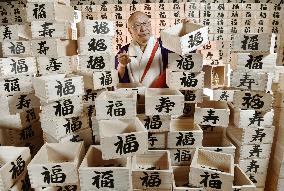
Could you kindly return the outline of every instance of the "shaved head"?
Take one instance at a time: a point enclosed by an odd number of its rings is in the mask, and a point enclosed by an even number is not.
[[[131,35],[132,39],[141,45],[146,45],[149,39],[152,35],[152,31],[150,18],[144,13],[140,11],[135,11],[128,19],[128,30]]]

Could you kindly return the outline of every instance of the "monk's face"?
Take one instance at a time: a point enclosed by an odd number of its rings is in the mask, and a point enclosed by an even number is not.
[[[142,13],[137,13],[139,14],[136,14],[130,19],[128,23],[129,25],[129,31],[133,39],[134,40],[140,44],[146,44],[152,34],[151,29],[151,23],[149,18],[146,14]]]

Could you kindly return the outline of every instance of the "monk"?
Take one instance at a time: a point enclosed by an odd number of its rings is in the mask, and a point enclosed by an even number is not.
[[[163,47],[162,42],[160,38],[156,39],[152,33],[151,22],[148,16],[144,12],[137,11],[130,16],[128,20],[128,30],[131,35],[132,39],[131,43],[128,44],[121,48],[116,56],[115,63],[115,67],[118,71],[119,81],[121,83],[132,83],[137,82],[142,84],[143,86],[153,88],[162,88],[166,87],[166,70],[168,63],[168,54],[170,51]],[[192,22],[185,18],[184,22]]]

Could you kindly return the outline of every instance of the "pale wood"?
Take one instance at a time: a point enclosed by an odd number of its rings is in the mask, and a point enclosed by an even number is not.
[[[72,73],[72,68],[76,59],[74,56],[63,56],[61,57],[37,57],[38,69],[40,74],[44,75],[61,74],[68,74]],[[58,70],[54,71],[55,69],[52,67],[53,65],[54,64],[58,65]]]
[[[137,96],[135,92],[127,92],[123,93],[115,92],[111,92],[105,91],[98,96],[95,102],[96,106],[96,115],[97,119],[119,119],[132,118],[136,116],[136,108]],[[122,115],[115,115],[112,110],[108,108],[109,105],[113,105],[113,109],[120,108],[125,108],[125,113]],[[118,107],[114,106],[118,104],[119,105]],[[108,112],[110,111],[111,113]]]
[[[28,170],[31,183],[33,188],[45,186],[60,186],[73,184],[77,184],[78,180],[78,169],[81,162],[83,158],[84,150],[83,143],[74,143],[68,142],[70,143],[47,143],[43,146],[32,160],[28,166]],[[45,167],[49,170],[56,165],[60,165],[62,170],[61,172],[65,174],[67,179],[62,183],[47,183],[43,181],[43,175],[40,173],[44,172],[43,167]]]
[[[284,91],[280,91],[282,92],[275,92],[274,95],[274,107],[284,108]]]
[[[102,120],[98,122],[99,124],[99,132],[101,145],[103,149],[102,152],[102,158],[105,159],[110,159],[123,157],[128,156],[132,156],[139,153],[145,153],[148,149],[148,133],[147,131],[141,122],[136,116],[135,118],[129,119],[120,119]],[[124,153],[123,152],[120,154],[118,149],[120,145],[116,146],[114,144],[120,141],[119,137],[121,137],[123,141],[124,145],[125,144],[125,140],[127,136],[131,136],[136,138],[138,145],[137,151],[134,152]]]
[[[2,45],[3,58],[4,57],[28,57],[33,56],[32,49],[32,45],[30,41],[5,41],[1,43]],[[18,47],[24,47],[25,50],[21,50],[19,53],[15,52],[11,52],[13,51],[9,48],[11,48],[13,47],[17,48]]]
[[[187,54],[183,56],[181,56],[178,54],[174,53],[170,53],[169,56],[168,67],[170,70],[177,71],[181,71],[196,72],[200,72],[202,69],[203,60],[203,56],[202,54],[194,53]],[[190,64],[188,65],[191,66],[191,69],[185,69],[186,64]]]
[[[239,161],[240,168],[244,170],[246,174],[249,173],[255,173],[257,174],[264,173],[266,174],[269,162],[269,158],[264,158],[266,159],[243,159]],[[251,170],[254,172],[247,172],[247,167],[249,167],[251,162],[254,162],[252,161],[256,161],[256,165],[259,165],[259,168],[255,171],[254,171],[255,169]]]
[[[204,86],[204,72],[194,73],[189,72],[185,71],[173,71],[169,69],[167,69],[166,72],[166,82],[169,88],[181,90],[195,90],[202,89]],[[190,75],[193,80],[197,80],[197,82],[196,86],[193,87],[192,84],[187,85],[187,84],[183,82],[184,77],[186,82]]]
[[[234,172],[234,182],[232,190],[249,191],[255,191],[256,187],[254,184],[244,172],[238,165],[235,165]]]
[[[130,91],[138,93],[137,94],[137,100],[138,104],[145,104],[145,93],[146,87],[144,86],[140,83],[139,83],[133,82],[135,83],[118,83],[116,86],[116,87],[115,91],[118,92],[126,92]]]
[[[197,90],[181,90],[181,93],[184,94],[185,99],[185,103],[199,103],[203,102],[203,89],[199,89]],[[195,98],[193,101],[191,97],[195,97]]]
[[[27,168],[27,166],[31,159],[31,154],[30,156],[29,148],[25,147],[4,146],[3,146],[1,146],[0,149],[0,159],[1,163],[0,172],[0,186],[1,190],[7,190],[15,184],[18,179],[19,181],[20,176],[24,174]],[[22,164],[24,163],[24,168],[20,175],[16,175],[14,178],[11,169],[13,169],[13,162],[16,166],[18,164],[17,160],[20,156],[21,160],[18,161]]]
[[[34,78],[33,82],[35,90],[35,95],[45,102],[55,101],[56,100],[66,98],[71,96],[75,96],[82,95],[84,90],[83,80],[83,76],[73,76],[67,77],[66,78],[64,74],[57,74],[59,75],[45,76]],[[75,89],[74,93],[70,95],[71,94],[63,95],[65,94],[59,95],[57,93],[57,88],[55,88],[59,85],[59,81],[61,83],[63,88],[66,84],[67,83],[71,83],[75,88],[73,89]]]
[[[223,87],[225,84],[226,74],[225,70],[225,66],[218,65],[216,66],[205,65],[203,66],[204,76],[204,86],[205,88],[209,88],[211,89]],[[217,75],[218,79],[215,83],[215,74]]]
[[[111,70],[109,71],[100,71],[96,72],[98,71],[93,72],[92,79],[93,77],[93,82],[92,80],[93,85],[93,89],[97,90],[100,89],[106,88],[108,87],[112,87],[117,85],[119,81],[118,76],[118,74],[116,70]],[[101,79],[105,78],[107,76],[110,75],[112,80],[112,82],[108,85],[104,85],[106,84],[102,85],[101,83]]]
[[[20,40],[29,39],[31,38],[30,33],[31,32],[29,27],[26,25],[13,24],[11,25],[0,26],[0,42],[9,41],[15,41]],[[7,31],[11,33],[9,37],[6,37],[4,36],[5,32],[3,31]]]
[[[17,146],[22,147],[26,147],[28,146],[30,150],[31,155],[33,158],[40,149],[44,143],[43,141],[43,137],[41,136],[39,137],[37,137],[30,140],[28,140],[24,142],[18,144]]]
[[[24,187],[25,188],[28,186],[26,186],[28,183],[29,179],[27,170],[25,170],[25,171],[20,177],[17,181],[9,190],[10,191],[22,191]]]
[[[131,158],[125,158],[106,160],[102,159],[102,147],[98,146],[90,146],[87,153],[84,158],[79,168],[80,186],[82,191],[93,190],[112,190],[109,188],[102,187],[98,188],[92,184],[94,181],[92,177],[98,175],[93,171],[97,172],[101,172],[112,171],[113,178],[112,176],[114,186],[113,189],[120,191],[126,190],[130,189],[131,185]]]
[[[219,176],[219,180],[221,180],[222,181],[221,190],[231,190],[233,184],[234,174],[234,167],[233,156],[228,154],[220,153],[211,151],[207,151],[202,149],[197,149],[194,155],[194,157],[190,166],[189,181],[189,183],[194,185],[195,186],[205,186],[200,183],[204,179],[200,176],[206,173],[213,174],[217,173]],[[210,186],[206,188],[210,190]],[[213,169],[211,168],[215,169],[217,170],[211,170]]]
[[[54,2],[44,2],[40,4],[44,4],[46,14],[46,18],[37,18],[33,15],[33,11],[39,3],[35,2],[30,2],[28,3],[27,4],[27,9],[26,7],[27,13],[27,20],[28,22],[37,21],[54,21],[73,22],[74,20],[74,11],[72,7],[71,6],[67,6],[62,4],[58,4]]]
[[[72,191],[80,191],[80,187],[79,182],[78,184],[72,185],[56,186],[42,187],[33,189],[36,191],[57,191],[61,189],[64,190],[68,190],[72,189]]]
[[[229,119],[230,111],[226,102],[210,101],[202,101],[204,102],[196,105],[194,116],[194,122],[200,125],[205,125],[218,126],[227,127],[229,122]],[[204,117],[208,115],[208,111],[210,111],[210,110],[215,112],[211,115],[214,116],[218,116],[219,120],[216,120],[216,124],[215,122],[211,120],[210,121],[206,121],[205,122]]]
[[[33,87],[32,81],[33,77],[32,76],[18,75],[20,76],[10,77],[0,78],[0,94],[1,96],[14,95],[29,93],[33,92],[34,88]],[[16,83],[16,88],[17,86],[20,88],[17,88],[11,89],[11,82],[14,86]],[[5,85],[5,84],[8,84],[8,90]]]
[[[190,166],[192,160],[195,152],[196,148],[180,148],[178,149],[168,149],[170,153],[171,162],[172,166]],[[188,156],[187,160],[180,160],[182,159],[178,156],[182,156],[183,154],[187,156]]]
[[[81,37],[85,37],[89,36],[91,37],[97,35],[115,36],[115,26],[113,21],[103,20],[89,20],[85,19],[80,22],[78,27],[79,29],[79,36]],[[98,29],[101,24],[103,27],[103,29],[95,31],[96,26]]]
[[[154,151],[149,151],[143,154],[136,154],[132,159],[132,179],[133,189],[159,189],[171,189],[172,187],[172,180],[173,172],[170,159],[169,152],[165,150],[152,150]],[[152,173],[158,173],[161,184],[157,187],[152,188],[142,185],[143,180],[142,180],[145,175],[146,172],[149,176]]]
[[[9,77],[14,76],[19,74],[24,75],[32,75],[36,74],[36,59],[33,57],[19,58],[21,57],[10,57],[8,58],[1,58],[0,61],[0,76],[3,77]],[[22,72],[18,72],[16,67],[20,67],[22,66],[25,65],[27,71]]]
[[[145,113],[147,116],[154,115],[182,115],[183,111],[184,97],[178,90],[166,88],[147,88],[145,92]],[[169,100],[169,102],[174,102],[173,107],[168,108],[172,110],[169,111],[163,111],[165,110],[160,111],[156,109],[155,110],[156,106],[160,104],[160,100],[163,100],[161,99]]]
[[[142,123],[148,131],[149,132],[165,132],[169,131],[171,118],[170,116],[160,116],[162,115],[147,116],[144,114],[138,114],[137,116]],[[156,124],[156,123],[160,124],[160,128],[156,129],[157,128],[151,128],[151,123]],[[148,126],[145,126],[146,125]]]
[[[168,49],[180,55],[184,55],[189,53],[194,50],[202,46],[208,42],[208,27],[205,27],[201,25],[192,23],[181,23],[161,31],[161,38],[163,42],[163,46]],[[195,45],[191,47],[189,45],[189,39],[194,37],[197,33],[200,33],[201,43],[197,46]]]
[[[168,132],[149,132],[148,135],[148,148],[151,149],[167,149]],[[153,141],[154,140],[156,141]]]
[[[233,98],[235,90],[219,89],[215,89],[217,90],[213,90],[213,100],[218,101],[222,101],[233,102]],[[226,95],[228,96],[227,98],[222,96]]]
[[[58,142],[60,143],[77,142],[83,142],[86,149],[87,148],[93,144],[93,140],[92,129],[89,127],[85,127],[87,128],[84,128],[71,134],[66,136],[66,137],[61,138]]]
[[[168,134],[168,148],[192,148],[201,147],[202,145],[203,133],[199,125],[195,123],[194,122],[192,119],[172,119],[170,125],[170,130]],[[185,137],[185,136],[190,133],[193,140],[191,144],[187,145],[178,145],[179,140],[181,140],[178,137],[182,136],[182,140],[187,140]]]
[[[92,55],[96,53],[107,53],[111,54],[113,50],[112,43],[112,37],[108,36],[99,35],[90,37],[89,36],[83,37],[79,37],[78,40],[78,54],[83,55]],[[92,47],[92,42],[95,42],[94,46],[97,44],[102,44],[99,42],[101,42],[107,47],[102,50],[93,50],[88,48]],[[100,43],[97,43],[98,42]],[[91,45],[88,45],[89,44]]]

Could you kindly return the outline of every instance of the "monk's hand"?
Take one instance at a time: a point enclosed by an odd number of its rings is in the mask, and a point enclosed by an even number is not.
[[[182,22],[185,23],[194,23],[194,20],[193,20],[189,18],[186,18],[182,19]]]
[[[131,60],[127,52],[125,51],[121,52],[123,53],[118,54],[118,60],[121,65],[125,67],[127,64],[131,62]]]

